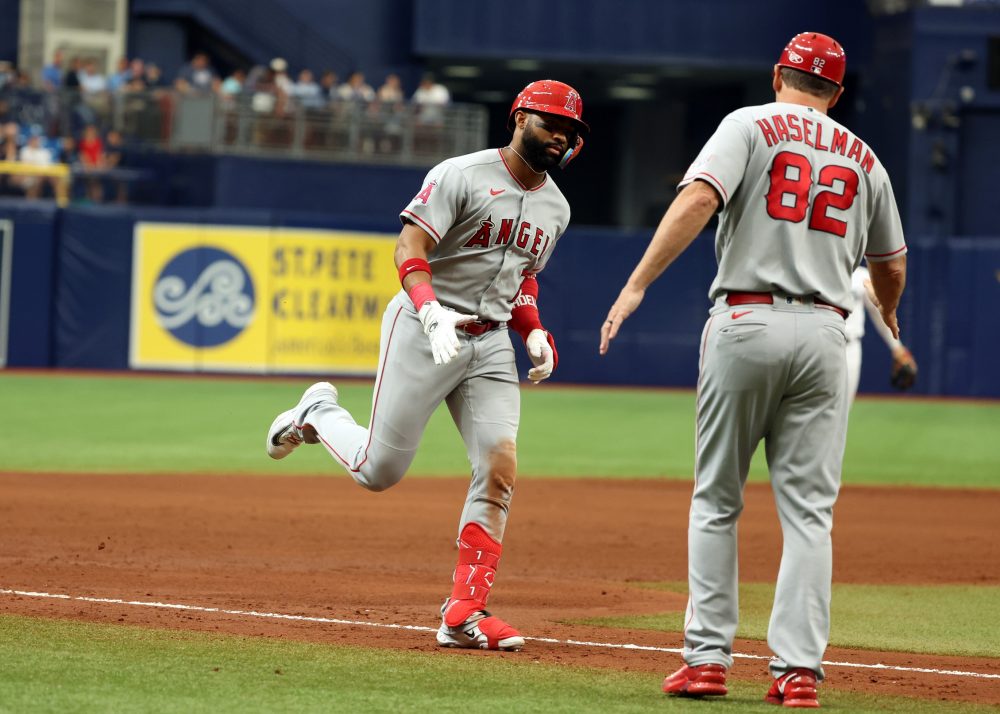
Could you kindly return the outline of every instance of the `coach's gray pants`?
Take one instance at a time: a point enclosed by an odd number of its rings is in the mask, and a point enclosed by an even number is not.
[[[507,329],[495,329],[476,337],[457,331],[463,347],[448,365],[435,365],[428,340],[408,296],[401,292],[390,302],[383,317],[378,371],[374,388],[369,428],[360,427],[348,411],[333,403],[323,403],[310,410],[304,421],[315,428],[330,454],[347,469],[356,482],[369,490],[382,491],[394,485],[404,476],[415,455],[427,423],[436,408],[445,400],[465,443],[472,470],[472,477],[458,531],[468,522],[478,522],[495,540],[502,540],[513,489],[516,465],[516,442],[520,405],[520,394],[513,349]]]
[[[832,509],[838,493],[845,440],[848,403],[847,398],[844,320],[837,312],[808,304],[782,304],[730,307],[719,301],[704,329],[697,407],[696,479],[689,520],[689,598],[683,659],[690,664],[720,663],[732,667],[732,646],[738,622],[737,521],[743,507],[743,490],[753,452],[763,438],[784,541],[774,603],[768,631],[768,642],[777,659],[770,666],[775,677],[796,666],[812,669],[822,678],[821,660],[828,641],[832,561]]]

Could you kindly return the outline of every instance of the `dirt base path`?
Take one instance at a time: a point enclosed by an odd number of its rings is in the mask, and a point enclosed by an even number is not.
[[[449,591],[458,515],[467,484],[464,479],[411,479],[382,494],[367,493],[341,476],[309,478],[0,474],[0,588],[374,622],[437,626],[437,608]],[[686,580],[686,522],[691,485],[672,481],[520,480],[491,607],[529,636],[680,648],[681,634],[567,625],[570,619],[684,609],[684,597],[635,587],[630,582]],[[836,511],[834,577],[837,582],[1000,584],[1000,575],[988,566],[1000,562],[1000,544],[994,537],[1000,492],[845,487]],[[429,632],[295,621],[0,594],[0,612],[105,622],[439,652],[443,656],[497,656],[665,674],[681,664],[678,654],[532,642],[519,654],[438,651]],[[830,666],[826,687],[1000,705],[1000,680]],[[774,580],[781,548],[776,515],[767,486],[750,485],[740,526],[741,576],[746,581]],[[1000,659],[829,649],[826,660],[1000,674]],[[732,675],[767,682],[766,661],[739,659]],[[768,655],[764,642],[738,641],[737,652]]]

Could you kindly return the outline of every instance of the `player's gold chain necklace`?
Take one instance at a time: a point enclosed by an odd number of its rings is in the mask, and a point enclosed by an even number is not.
[[[542,175],[546,173],[546,171],[536,171],[532,166],[512,145],[509,145],[505,148],[508,148],[516,154],[521,160],[534,174],[538,175]]]

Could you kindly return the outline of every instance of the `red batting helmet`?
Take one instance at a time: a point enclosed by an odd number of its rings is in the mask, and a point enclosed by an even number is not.
[[[582,99],[577,91],[567,84],[553,80],[540,80],[528,84],[517,96],[512,106],[508,119],[507,126],[509,130],[513,130],[513,116],[518,109],[540,112],[568,117],[581,127],[589,132],[589,126],[582,120],[583,106]]]
[[[794,36],[784,49],[777,65],[814,74],[839,86],[842,85],[846,67],[846,56],[843,47],[831,37],[820,33],[806,32]]]

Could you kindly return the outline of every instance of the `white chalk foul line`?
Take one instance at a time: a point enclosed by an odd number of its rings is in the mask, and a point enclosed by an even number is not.
[[[218,608],[194,605],[117,599],[6,589],[0,588],[0,594],[26,597],[109,604],[221,614],[237,616],[305,622],[426,632],[436,632],[437,628],[423,626],[311,616]],[[1000,679],[1000,674],[994,674],[956,670],[943,670],[939,669],[850,662],[822,661],[825,666],[921,673],[989,679]],[[555,639],[540,637],[525,637],[524,640],[562,645],[681,654],[682,649],[644,645]],[[733,658],[760,660],[770,660],[768,656],[734,653]]]

